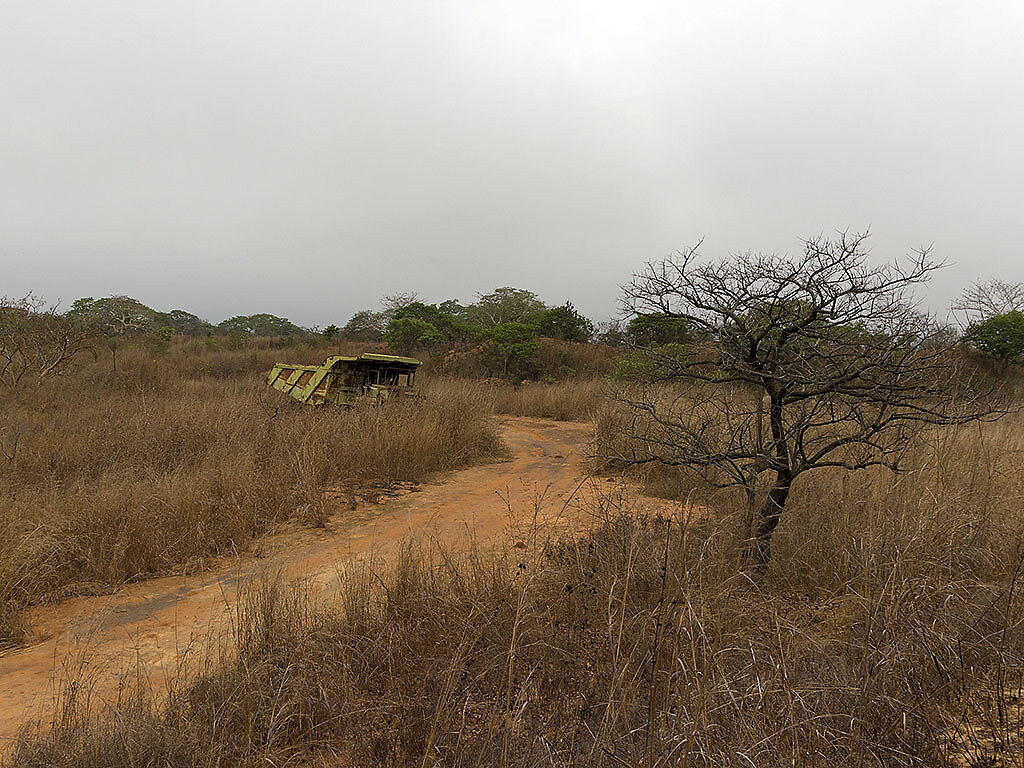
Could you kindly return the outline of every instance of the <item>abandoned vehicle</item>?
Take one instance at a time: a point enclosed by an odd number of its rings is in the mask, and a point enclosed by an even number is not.
[[[413,358],[366,353],[356,356],[331,356],[320,366],[277,363],[268,376],[268,382],[272,387],[288,394],[300,402],[313,405],[330,404],[350,406],[362,401],[377,404],[390,398],[415,394],[414,386],[416,372],[421,362]]]

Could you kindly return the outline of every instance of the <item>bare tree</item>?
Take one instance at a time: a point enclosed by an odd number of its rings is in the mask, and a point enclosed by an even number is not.
[[[383,311],[389,318],[402,309],[420,300],[417,292],[397,292],[384,295],[381,299],[381,304]]]
[[[392,319],[403,309],[419,301],[418,293],[411,291],[393,293],[382,296],[380,303],[382,308],[381,312],[365,312],[365,318],[373,329],[373,334],[379,338],[383,337]]]
[[[648,265],[625,287],[625,308],[631,315],[656,313],[688,322],[693,332],[691,342],[644,350],[646,385],[620,395],[632,416],[618,457],[630,463],[656,462],[693,469],[719,487],[745,487],[749,499],[764,499],[754,511],[748,560],[761,567],[771,558],[771,539],[798,475],[828,466],[855,470],[877,465],[897,470],[911,438],[923,424],[956,424],[998,413],[996,394],[972,381],[945,330],[917,311],[911,291],[939,267],[923,250],[902,263],[875,267],[868,262],[864,235],[842,235],[805,241],[802,255],[785,257],[747,253],[711,263],[700,260],[696,248]]]
[[[966,288],[952,305],[952,309],[962,327],[966,328],[993,317],[1016,311],[1024,312],[1024,283],[1011,283],[996,279],[984,281],[976,281]]]
[[[19,299],[0,298],[0,386],[14,386],[29,380],[38,381],[60,373],[78,353],[92,346],[95,338],[91,325],[82,319],[59,314],[56,307],[47,307],[43,301],[31,294]]]

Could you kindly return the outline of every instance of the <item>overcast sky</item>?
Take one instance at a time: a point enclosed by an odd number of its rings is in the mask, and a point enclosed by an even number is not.
[[[267,310],[303,325],[341,323],[388,292],[416,291],[427,301],[464,300],[503,284],[532,289],[551,304],[570,299],[589,316],[601,320],[617,312],[618,288],[639,265],[703,238],[709,257],[740,250],[796,251],[801,237],[841,229],[872,229],[873,254],[885,260],[926,244],[951,265],[933,282],[926,301],[942,312],[963,284],[980,277],[1024,281],[1024,256],[1017,242],[1024,199],[1024,2],[1009,2],[766,2],[530,1],[186,2],[2,0],[0,12],[0,295],[34,292],[67,305],[77,297],[129,294],[158,309],[187,308],[212,321]]]

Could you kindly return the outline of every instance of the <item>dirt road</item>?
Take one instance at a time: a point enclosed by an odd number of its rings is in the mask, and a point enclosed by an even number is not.
[[[128,585],[109,596],[81,598],[36,610],[31,618],[35,637],[28,647],[0,656],[0,752],[4,751],[25,721],[49,717],[54,705],[54,681],[85,670],[93,682],[94,700],[114,697],[120,670],[140,658],[155,675],[172,671],[184,647],[228,627],[237,585],[260,573],[282,573],[287,577],[313,578],[325,582],[337,577],[339,565],[371,552],[385,555],[410,535],[433,536],[448,544],[458,544],[471,531],[478,541],[497,541],[515,517],[527,521],[533,514],[537,497],[543,496],[542,515],[575,514],[577,498],[588,494],[584,457],[592,426],[511,417],[503,422],[503,437],[511,453],[511,460],[464,469],[397,499],[351,510],[339,501],[326,527],[274,535],[259,545],[260,556],[243,555],[217,569],[190,576],[167,577]]]

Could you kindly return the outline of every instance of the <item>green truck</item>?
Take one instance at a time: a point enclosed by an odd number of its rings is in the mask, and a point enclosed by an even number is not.
[[[268,384],[303,403],[314,405],[330,404],[348,406],[365,401],[378,404],[391,398],[415,394],[415,375],[422,361],[406,357],[366,353],[356,356],[331,356],[320,366],[277,363],[268,376]]]

